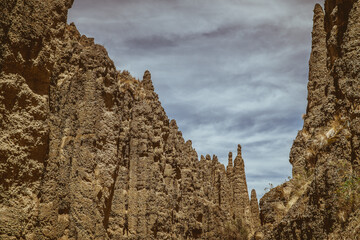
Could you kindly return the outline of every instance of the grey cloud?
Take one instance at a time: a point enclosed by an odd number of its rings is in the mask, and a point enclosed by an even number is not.
[[[96,43],[104,44],[119,70],[127,69],[136,77],[141,78],[145,69],[149,69],[152,73],[154,86],[169,117],[176,119],[185,139],[191,139],[199,155],[204,154],[216,154],[223,163],[227,164],[227,155],[229,151],[235,151],[238,143],[242,144],[249,188],[255,188],[261,196],[268,183],[279,184],[292,172],[288,157],[292,142],[302,125],[301,115],[306,109],[306,90],[312,19],[312,11],[316,0],[196,0],[105,0],[100,2],[93,0],[75,0],[74,7],[70,10],[69,21],[75,22],[81,33],[95,38]],[[279,169],[274,172],[268,169]]]
[[[176,41],[162,36],[150,36],[152,37],[140,38],[134,38],[126,40],[125,43],[126,46],[131,48],[155,50],[159,48],[161,48],[174,47],[178,45]]]
[[[221,26],[217,28],[216,29],[209,32],[206,32],[202,33],[203,36],[208,38],[219,37],[227,37],[230,35],[232,35],[241,30],[243,26],[241,25],[229,25],[225,26]]]

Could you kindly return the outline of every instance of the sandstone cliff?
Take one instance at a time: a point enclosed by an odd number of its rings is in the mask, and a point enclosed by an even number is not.
[[[249,198],[240,144],[233,164],[232,154],[229,154],[229,164],[226,169],[215,156],[202,156],[200,161],[190,141],[185,142],[174,120],[169,121],[154,91],[150,73],[146,71],[142,81],[136,80],[126,71],[118,71],[102,46],[94,44],[94,40],[79,34],[74,24],[66,25],[67,13],[73,1],[32,0],[24,1],[7,0],[0,2],[0,40],[0,199],[0,239],[246,239],[246,232],[253,233],[259,226],[259,212],[255,191]]]
[[[315,5],[312,48],[310,63],[308,90],[308,104],[306,113],[304,117],[304,125],[295,140],[290,155],[290,161],[293,166],[293,179],[273,189],[260,200],[261,211],[261,220],[266,239],[360,239],[360,167],[359,163],[360,149],[360,84],[360,48],[359,44],[360,36],[360,2],[352,0],[337,1],[333,0],[325,0],[325,12],[320,5]]]
[[[315,5],[313,36],[308,88],[308,104],[303,128],[295,139],[290,155],[290,161],[293,166],[293,179],[269,191],[260,201],[260,214],[254,190],[249,198],[240,144],[235,159],[230,152],[228,168],[220,164],[216,156],[198,156],[189,141],[185,142],[174,120],[169,121],[154,90],[150,72],[146,71],[142,81],[135,79],[126,71],[118,71],[102,46],[95,44],[93,39],[80,35],[74,24],[66,25],[67,13],[73,0],[31,0],[23,1],[8,0],[0,2],[0,116],[0,239],[246,239],[246,231],[256,239],[360,239],[360,168],[359,164],[360,146],[360,97],[359,92],[360,46],[360,2],[353,0],[325,0],[325,12],[320,5]]]

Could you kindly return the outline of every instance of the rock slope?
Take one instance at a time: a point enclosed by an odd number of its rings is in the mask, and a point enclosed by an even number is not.
[[[266,239],[360,239],[360,135],[360,24],[360,2],[353,0],[336,1],[332,0],[325,0],[325,11],[317,4],[314,10],[314,25],[312,35],[312,50],[309,65],[308,102],[303,129],[298,133],[290,153],[290,161],[293,166],[293,179],[273,189],[260,200],[262,229]]]
[[[174,120],[169,121],[154,91],[150,73],[146,71],[142,81],[136,80],[126,71],[118,72],[102,46],[95,44],[93,39],[80,35],[74,24],[66,25],[67,13],[72,4],[72,0],[30,0],[24,1],[8,0],[0,2],[0,40],[0,199],[0,239],[246,239],[246,232],[251,234],[260,227],[259,211],[255,191],[251,192],[251,202],[249,198],[240,144],[234,162],[230,152],[227,169],[219,163],[217,157],[201,156],[200,160],[190,141],[185,142]]]

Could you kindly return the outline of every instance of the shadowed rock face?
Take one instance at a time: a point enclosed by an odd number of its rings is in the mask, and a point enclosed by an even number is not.
[[[66,25],[67,12],[73,1],[47,1],[1,1],[0,32],[0,141],[0,239],[224,239],[233,230],[246,229],[250,234],[257,229],[259,220],[256,193],[252,191],[252,200],[250,205],[240,144],[233,165],[231,160],[227,169],[219,163],[216,156],[202,156],[200,161],[190,141],[185,142],[174,120],[169,121],[154,90],[150,72],[146,71],[142,81],[134,79],[128,72],[118,72],[102,46],[94,44],[94,40],[80,35],[73,24]]]
[[[293,179],[273,189],[260,200],[261,213],[261,220],[266,239],[359,239],[360,233],[360,168],[359,164],[360,148],[359,138],[360,134],[360,111],[360,49],[359,45],[360,35],[360,1],[344,1],[326,0],[324,12],[320,5],[316,5],[314,11],[314,21],[312,49],[309,65],[308,102],[307,111],[304,117],[304,126],[295,139],[290,155],[290,161],[293,166]]]

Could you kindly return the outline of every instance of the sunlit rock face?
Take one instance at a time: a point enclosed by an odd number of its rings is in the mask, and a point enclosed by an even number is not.
[[[304,117],[304,126],[295,139],[290,155],[290,161],[293,166],[293,179],[271,190],[260,200],[262,231],[265,235],[265,239],[359,239],[360,233],[360,168],[359,164],[360,148],[359,138],[360,134],[360,87],[359,83],[360,65],[360,1],[344,1],[326,0],[325,5],[325,12],[320,5],[315,5],[312,49],[309,64],[308,102],[307,111]]]
[[[0,32],[0,140],[0,239],[222,239],[245,238],[259,228],[259,212],[255,191],[249,198],[240,144],[234,162],[231,154],[227,168],[218,162],[217,157],[202,156],[200,161],[190,141],[185,142],[174,120],[169,121],[154,90],[150,72],[146,71],[142,81],[135,79],[127,72],[118,72],[103,46],[95,44],[94,40],[80,34],[74,24],[66,24],[68,10],[73,1],[32,0],[28,1],[1,1]]]
[[[135,79],[127,72],[117,70],[104,48],[78,32],[74,24],[67,25],[67,12],[73,1],[34,0],[24,1],[7,0],[0,2],[0,40],[0,239],[256,239],[357,239],[360,234],[360,168],[359,164],[360,144],[360,89],[359,85],[360,53],[360,2],[353,0],[341,1],[329,0],[325,1],[325,10],[319,5],[315,6],[313,36],[308,88],[308,105],[304,120],[304,126],[295,139],[290,155],[290,161],[293,166],[293,179],[270,190],[260,201],[260,213],[255,190],[249,196],[240,144],[235,157],[230,152],[228,166],[221,165],[216,156],[198,156],[190,141],[185,142],[174,120],[169,120],[154,90],[150,72],[145,71],[142,81]]]

